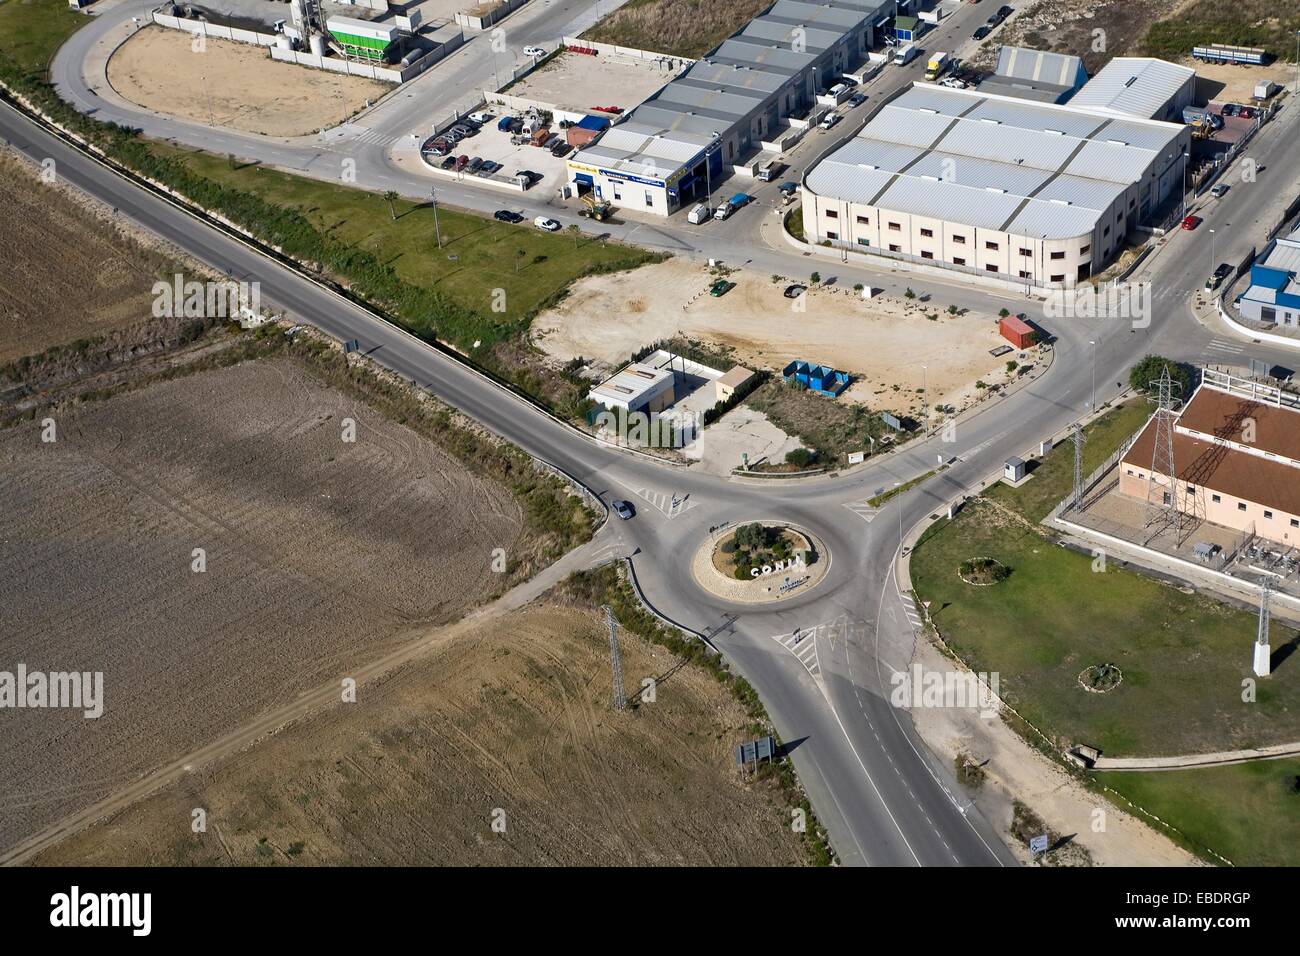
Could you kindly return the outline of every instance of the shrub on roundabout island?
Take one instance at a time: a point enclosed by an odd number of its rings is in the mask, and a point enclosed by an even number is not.
[[[962,562],[959,569],[959,575],[966,583],[976,585],[993,585],[1006,579],[1010,573],[1010,569],[994,559],[987,557],[975,557]]]

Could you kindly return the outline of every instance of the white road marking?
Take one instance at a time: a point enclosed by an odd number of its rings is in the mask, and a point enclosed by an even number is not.
[[[858,502],[844,503],[843,506],[862,518],[869,524],[878,514],[881,509],[870,506],[866,500]]]
[[[821,673],[816,644],[817,633],[826,625],[818,625],[813,628],[773,635],[772,638],[792,653],[813,677],[819,677]]]
[[[641,498],[670,519],[680,516],[695,506],[698,502],[689,495],[679,495],[675,493],[654,491],[642,488],[634,491],[635,495]]]

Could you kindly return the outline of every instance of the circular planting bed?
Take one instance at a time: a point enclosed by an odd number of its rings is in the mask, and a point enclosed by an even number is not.
[[[964,582],[973,586],[992,586],[1006,579],[1010,573],[1010,569],[994,559],[987,557],[975,557],[962,562],[958,570],[959,576]]]
[[[1078,681],[1082,688],[1090,693],[1105,694],[1115,689],[1122,683],[1123,677],[1121,669],[1113,664],[1103,664],[1099,665],[1091,665],[1079,674]]]
[[[776,601],[804,593],[823,578],[829,566],[829,559],[819,541],[808,531],[782,522],[762,521],[740,524],[708,540],[698,549],[691,569],[697,582],[712,594],[727,600],[750,603]]]

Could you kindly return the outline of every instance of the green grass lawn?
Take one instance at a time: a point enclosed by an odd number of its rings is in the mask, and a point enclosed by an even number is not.
[[[1070,743],[1093,744],[1112,756],[1164,755],[1233,749],[1300,739],[1300,653],[1294,654],[1269,678],[1258,682],[1257,702],[1242,702],[1242,680],[1251,676],[1251,647],[1256,628],[1255,616],[1114,567],[1095,574],[1090,557],[1064,549],[976,498],[953,521],[940,524],[913,553],[911,569],[916,592],[926,600],[945,639],[974,670],[999,672],[1004,697],[1042,731]],[[989,588],[966,585],[956,573],[962,560],[989,555],[1012,569],[1008,579]],[[1107,663],[1120,666],[1123,684],[1107,694],[1089,693],[1076,680],[1087,666]],[[1274,623],[1273,649],[1298,638],[1294,632]]]
[[[0,51],[25,70],[43,73],[53,55],[67,38],[88,21],[87,16],[69,11],[66,0],[0,0]]]
[[[1018,511],[1032,521],[1041,521],[1063,499],[1070,493],[1073,485],[1073,442],[1067,439],[1056,446],[1052,451],[1032,472],[1033,477],[1016,489],[999,482],[986,492],[989,497]],[[1083,453],[1082,472],[1085,477],[1102,464],[1127,437],[1137,431],[1153,412],[1153,406],[1144,398],[1138,397],[1114,409],[1084,429],[1086,440]]]
[[[653,253],[614,243],[541,232],[528,220],[518,226],[444,208],[437,212],[444,247],[438,249],[432,207],[401,199],[394,202],[395,220],[383,195],[240,163],[233,170],[226,158],[157,146],[158,152],[183,156],[193,170],[214,181],[252,192],[280,205],[301,210],[313,224],[347,242],[380,255],[405,282],[440,289],[450,300],[501,323],[502,338],[512,329],[525,329],[530,319],[583,274],[638,266],[657,258]],[[502,208],[510,207],[509,198],[502,196]]]
[[[1146,773],[1098,773],[1097,779],[1145,809],[1176,826],[1195,845],[1207,847],[1237,865],[1264,866],[1300,866],[1300,759],[1255,762],[1218,768]]]

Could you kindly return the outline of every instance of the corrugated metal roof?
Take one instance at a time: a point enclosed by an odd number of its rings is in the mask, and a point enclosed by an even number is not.
[[[1184,85],[1194,78],[1195,70],[1157,59],[1116,57],[1071,98],[1070,105],[1148,118],[1154,117],[1161,108]]]
[[[1070,87],[1076,86],[1086,78],[1082,60],[1076,56],[1010,46],[1001,46],[995,75]]]
[[[854,139],[839,148],[807,175],[807,186],[816,194],[845,198],[903,212],[1048,238],[1066,238],[1085,234],[1094,229],[1098,216],[1144,175],[1158,154],[1146,142],[1166,148],[1182,134],[1182,126],[1152,121],[1115,121],[1108,115],[1066,107],[990,97],[978,92],[917,84],[880,109]],[[876,200],[882,175],[899,174],[885,193]]]
[[[1292,272],[1300,272],[1300,229],[1298,229],[1286,237],[1278,240],[1261,264],[1270,268],[1274,268]]]

